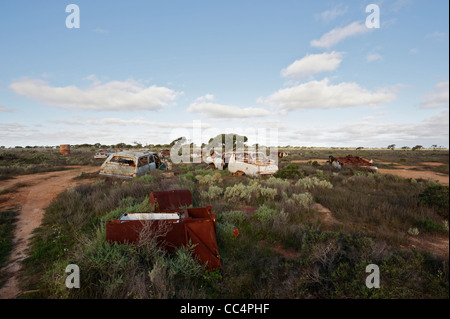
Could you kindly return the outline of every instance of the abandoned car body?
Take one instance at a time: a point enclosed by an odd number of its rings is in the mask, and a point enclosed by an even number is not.
[[[227,168],[233,174],[240,175],[244,174],[253,177],[258,177],[264,175],[273,175],[278,171],[278,167],[277,163],[273,160],[267,157],[264,153],[260,152],[243,151],[241,152],[228,152],[223,155],[221,159],[214,158],[212,162],[214,164],[215,168],[221,170]]]
[[[143,153],[137,152],[123,151],[125,152],[114,153],[109,156],[102,165],[100,171],[100,175],[113,176],[129,178],[138,176],[142,176],[153,170],[160,168],[161,161],[155,152],[147,152]]]
[[[210,166],[220,170],[223,170],[224,162],[222,154],[218,153],[220,152],[215,151],[214,153],[210,155],[203,159],[205,160],[202,160]]]

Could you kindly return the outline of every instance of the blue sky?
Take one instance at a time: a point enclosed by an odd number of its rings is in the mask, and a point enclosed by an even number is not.
[[[217,132],[235,132],[247,135],[254,141],[276,134],[278,145],[371,147],[433,145],[449,147],[449,67],[449,10],[447,1],[392,0],[374,1],[138,1],[41,1],[5,0],[0,3],[0,146],[98,143],[167,143],[183,134],[193,138],[193,127],[201,124],[203,142]],[[80,12],[80,28],[67,28],[65,8],[72,3],[78,5]],[[380,10],[380,28],[366,28],[368,4],[377,4]]]

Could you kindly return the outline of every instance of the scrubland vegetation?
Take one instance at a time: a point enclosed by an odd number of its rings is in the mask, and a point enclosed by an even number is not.
[[[45,148],[16,148],[12,149],[0,149],[0,180],[10,179],[18,175],[31,174],[45,172],[58,171],[68,169],[67,166],[84,165],[94,165],[99,163],[93,157],[93,152],[89,149],[85,149],[73,150],[69,156],[67,156],[60,154],[59,149]]]
[[[448,238],[448,186],[441,186],[430,180],[405,179],[395,176],[349,170],[334,172],[327,166],[317,162],[289,163],[294,159],[325,158],[342,150],[313,151],[308,150],[295,153],[280,162],[280,170],[275,176],[257,179],[232,176],[226,171],[206,170],[204,164],[182,164],[174,166],[175,178],[164,178],[159,171],[129,181],[92,175],[77,177],[82,179],[95,177],[95,181],[63,191],[48,208],[42,225],[35,233],[29,257],[24,264],[23,290],[39,290],[22,298],[449,298],[448,258],[414,248],[409,243],[410,238]],[[134,245],[109,244],[105,239],[105,221],[116,218],[124,213],[149,210],[148,191],[187,188],[193,193],[193,207],[211,205],[217,216],[217,240],[223,266],[220,271],[207,272],[198,264],[188,248],[182,248],[171,254],[166,253],[154,239]],[[378,151],[380,158],[395,156],[396,162],[431,161],[430,157],[413,159],[426,151],[399,152],[403,151]],[[65,269],[68,264],[77,264],[81,271],[80,289],[66,289],[65,284]],[[380,266],[380,289],[370,289],[365,286],[366,268],[370,263]],[[330,210],[338,223],[328,224],[314,203],[319,203]],[[436,161],[448,160],[448,152],[436,151]],[[377,154],[357,154],[371,159]]]

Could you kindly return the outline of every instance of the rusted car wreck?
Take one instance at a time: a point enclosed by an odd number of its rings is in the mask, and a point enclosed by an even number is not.
[[[135,243],[153,238],[169,252],[173,251],[177,248],[182,246],[193,245],[193,251],[199,262],[204,265],[207,270],[215,270],[220,268],[221,264],[216,237],[217,219],[210,206],[198,208],[189,208],[192,204],[192,196],[189,190],[174,190],[170,191],[149,192],[149,201],[155,209],[150,212],[131,213],[123,214],[119,219],[106,222],[106,239],[108,242],[129,243]]]
[[[374,166],[373,160],[368,160],[363,158],[359,156],[348,155],[344,157],[338,157],[336,158],[330,155],[327,163],[332,166],[332,168],[339,170],[343,168],[352,168],[364,171],[375,172],[378,170],[378,167]]]
[[[124,151],[111,154],[108,157],[102,165],[100,169],[100,175],[113,176],[127,178],[131,178],[144,175],[153,170],[162,168],[166,170],[167,165],[161,161],[157,154],[153,152],[138,152]]]

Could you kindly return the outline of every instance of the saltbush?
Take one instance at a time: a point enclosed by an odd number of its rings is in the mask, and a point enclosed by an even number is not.
[[[313,176],[309,176],[298,180],[295,184],[295,186],[298,186],[303,188],[307,190],[310,190],[316,188],[326,188],[330,189],[334,186],[329,182],[324,180],[322,180],[317,177]]]

